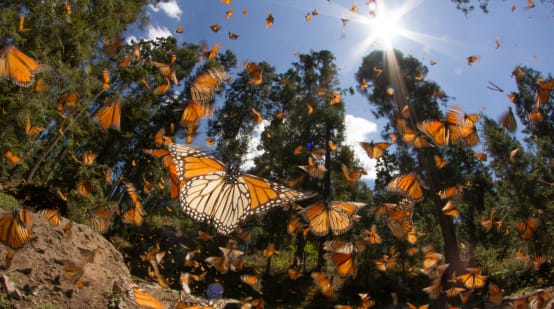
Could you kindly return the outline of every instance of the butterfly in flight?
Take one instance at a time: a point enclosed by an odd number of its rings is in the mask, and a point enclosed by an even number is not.
[[[48,67],[40,64],[28,56],[12,45],[6,45],[0,49],[0,79],[10,78],[13,83],[19,86],[26,87],[30,86],[33,82],[35,74],[44,70]]]
[[[271,208],[291,203],[307,198],[305,194],[270,181],[250,174],[240,174],[234,167],[227,167],[224,163],[213,157],[202,152],[197,148],[185,145],[173,144],[169,147],[181,185],[179,197],[183,211],[197,221],[210,221],[219,233],[228,234],[237,228],[239,224],[250,216],[264,212]]]

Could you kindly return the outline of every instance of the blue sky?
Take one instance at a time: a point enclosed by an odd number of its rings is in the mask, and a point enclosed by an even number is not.
[[[454,99],[448,104],[461,106],[468,112],[482,112],[496,119],[511,105],[506,95],[516,87],[511,74],[513,68],[518,64],[529,66],[547,75],[552,73],[554,66],[554,44],[551,39],[554,26],[554,4],[547,2],[536,1],[536,8],[528,9],[526,0],[510,1],[491,1],[489,14],[476,10],[467,15],[455,9],[455,5],[449,1],[399,0],[376,1],[385,6],[387,16],[402,16],[386,18],[403,29],[389,38],[393,47],[417,58],[430,69],[426,79],[435,81]],[[174,35],[179,41],[198,43],[204,41],[211,45],[216,42],[221,43],[221,50],[230,49],[237,55],[238,61],[266,61],[275,66],[278,72],[284,72],[298,58],[293,54],[325,49],[332,51],[335,55],[342,87],[357,86],[353,76],[361,63],[362,58],[373,50],[382,48],[384,43],[374,46],[369,44],[381,29],[376,25],[368,24],[370,7],[367,0],[233,0],[229,6],[219,0],[172,0],[148,8],[151,19],[150,25],[143,32],[132,26],[129,36],[152,38],[160,36]],[[380,141],[379,132],[383,122],[374,119],[367,101],[359,95],[343,97],[346,107],[347,142],[351,144],[364,140]],[[355,146],[366,169],[371,171],[373,164],[364,154],[360,147]],[[481,58],[471,66],[466,65],[466,57],[477,54]],[[502,93],[487,89],[489,80],[504,89]],[[274,16],[274,25],[266,29],[265,21],[269,12]],[[315,9],[320,13],[306,22],[305,15]],[[212,32],[209,26],[216,23],[222,26],[218,33]],[[239,35],[238,40],[229,40],[228,35],[229,30]],[[183,25],[184,33],[178,34],[174,31],[179,25]],[[359,7],[358,14],[350,11],[354,3]],[[226,19],[226,11],[233,9],[232,18]],[[500,47],[496,49],[496,37],[500,39]],[[349,20],[345,27],[342,22],[341,17]],[[430,60],[437,62],[431,67]]]

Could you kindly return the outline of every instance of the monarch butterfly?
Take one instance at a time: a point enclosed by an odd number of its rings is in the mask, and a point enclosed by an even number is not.
[[[452,186],[438,191],[437,195],[443,200],[447,199],[451,199],[458,200],[462,197],[463,191],[466,187],[465,185],[459,184],[458,185]]]
[[[176,58],[177,57],[172,57],[171,61],[169,64],[156,61],[151,61],[152,65],[154,65],[158,69],[160,73],[163,77],[172,81],[175,85],[179,84],[174,67],[171,65],[175,62]]]
[[[24,25],[25,14],[21,14],[19,20],[18,31],[21,32],[26,32],[32,29],[28,28],[25,28]]]
[[[226,19],[230,19],[232,17],[233,13],[233,9],[228,9],[230,10],[226,11]]]
[[[293,218],[288,222],[287,227],[287,233],[291,235],[293,235],[302,232],[305,227],[306,227],[305,224],[301,223],[299,219],[297,218]]]
[[[21,158],[13,153],[12,151],[8,150],[5,152],[5,156],[8,160],[11,165],[15,165],[19,163],[21,160]]]
[[[216,56],[218,52],[221,47],[221,44],[218,42],[214,43],[214,44],[210,50],[208,50],[204,53],[204,57],[205,57],[208,59],[214,59]]]
[[[460,218],[460,213],[453,201],[449,200],[441,210],[445,215],[451,216],[456,218]]]
[[[211,114],[211,109],[207,108],[207,106],[201,104],[195,101],[190,100],[185,107],[181,116],[180,120],[180,124],[185,127],[197,126],[199,122],[202,117],[207,116]]]
[[[379,244],[383,241],[377,231],[376,225],[374,224],[373,223],[369,231],[366,229],[362,231],[362,236],[365,241],[366,241],[370,244]]]
[[[185,256],[184,266],[189,267],[193,266],[194,257],[195,255],[200,253],[201,252],[200,249],[194,249],[196,250],[189,251]]]
[[[473,56],[470,56],[466,58],[467,62],[467,65],[472,66],[472,64],[476,61],[480,59],[480,56],[476,55],[471,55]]]
[[[464,288],[453,286],[451,288],[444,290],[444,294],[448,297],[454,297],[458,296],[464,291],[466,291],[466,289]]]
[[[495,209],[493,207],[490,211],[490,214],[489,219],[485,218],[481,218],[480,221],[481,225],[482,225],[486,232],[489,232],[492,228],[494,220]]]
[[[82,163],[85,165],[92,165],[95,160],[97,156],[97,154],[91,151],[84,151],[82,154]]]
[[[279,251],[277,251],[274,244],[273,243],[269,243],[266,248],[266,249],[263,250],[262,255],[265,257],[270,257],[274,255],[275,254],[279,254]]]
[[[432,247],[428,246],[424,248],[423,247],[424,258],[423,265],[425,269],[428,269],[433,268],[438,265],[439,262],[443,259],[443,255],[439,253],[433,251]]]
[[[224,70],[223,67],[219,66],[204,71],[197,76],[193,82],[190,89],[191,95],[192,100],[200,104],[205,107],[208,105],[213,98],[215,92],[218,88],[221,83],[227,78],[227,74]]]
[[[474,156],[481,161],[486,161],[487,159],[487,154],[482,152],[476,152],[475,151]]]
[[[110,77],[109,72],[107,68],[104,68],[102,72],[102,80],[103,82],[102,89],[105,90],[110,88]]]
[[[71,234],[72,222],[70,221],[66,223],[63,229],[63,234],[65,238],[70,238],[71,236]]]
[[[552,79],[545,81],[540,78],[536,80],[537,87],[535,96],[536,98],[536,108],[540,107],[539,106],[547,103],[550,97],[551,92],[554,88],[554,79]]]
[[[32,222],[31,217],[31,211],[24,209],[14,209],[11,213],[6,215],[0,219],[0,241],[6,242],[10,247],[16,249],[22,246],[31,239],[31,226]]]
[[[61,95],[56,104],[56,109],[59,113],[63,113],[70,114],[75,112],[78,104],[79,98],[79,94],[75,92],[71,92]]]
[[[135,303],[143,308],[158,309],[164,309],[166,308],[157,298],[141,289],[135,284],[131,282],[124,281],[127,290],[127,294],[130,300],[134,301]]]
[[[244,274],[240,276],[241,281],[247,284],[255,291],[261,294],[263,294],[261,290],[262,288],[262,280],[259,275],[248,274]]]
[[[268,15],[266,19],[266,23],[265,24],[266,28],[268,28],[273,25],[274,21],[274,18],[271,13],[268,13]]]
[[[508,107],[508,111],[501,115],[500,120],[500,125],[504,128],[511,132],[515,131],[517,127],[517,123],[511,107],[512,106]]]
[[[418,306],[412,304],[408,302],[406,303],[409,309],[427,309],[429,308],[429,304]]]
[[[59,226],[61,221],[61,217],[59,211],[56,209],[42,209],[39,213],[48,221],[51,226]]]
[[[197,239],[204,241],[206,241],[211,240],[214,236],[207,233],[203,231],[199,230],[198,233]]]
[[[228,32],[228,35],[231,40],[235,40],[239,38],[239,35],[236,34],[232,32]]]
[[[127,210],[124,214],[122,218],[122,222],[125,223],[130,224],[134,224],[138,226],[142,225],[143,219],[143,210],[142,205],[140,202],[136,202],[134,207],[131,208]]]
[[[541,223],[541,220],[537,217],[530,217],[526,220],[528,221],[519,222],[516,224],[516,228],[518,231],[522,240],[529,240],[534,238],[536,236],[537,230]]]
[[[343,175],[346,180],[351,187],[354,187],[359,179],[360,179],[362,175],[367,175],[367,171],[366,170],[362,168],[357,168],[353,170],[355,171],[350,172],[345,164],[341,164],[341,168],[343,173]]]
[[[407,143],[411,144],[416,148],[432,147],[431,146],[431,145],[420,132],[413,132],[415,131],[410,128],[406,127],[402,129],[402,140]]]
[[[171,84],[169,79],[167,78],[163,78],[165,79],[165,83],[162,84],[153,89],[152,92],[155,95],[160,95],[165,93],[168,92],[171,87]]]
[[[262,119],[263,120],[261,115],[259,111],[258,111],[254,108],[251,109],[251,110],[254,115],[255,115],[257,119],[257,123],[260,124],[262,123]]]
[[[307,106],[308,115],[311,115],[313,113],[314,109],[310,104],[306,104]]]
[[[177,30],[176,28],[176,33],[183,33],[183,27],[182,25],[178,25]]]
[[[205,281],[206,278],[208,273],[209,272],[205,271],[204,272],[198,275],[194,275],[194,274],[191,275],[193,279],[193,280],[198,282],[201,281]]]
[[[26,118],[25,133],[30,136],[33,136],[45,130],[45,128],[44,127],[32,126],[31,123],[30,118],[28,115]]]
[[[481,115],[479,114],[467,114],[465,112],[463,118],[462,123],[463,127],[467,127],[474,128],[475,126],[475,122],[477,122],[481,117]]]
[[[422,291],[423,291],[428,294],[429,298],[433,300],[440,298],[441,292],[441,279],[440,277],[438,278],[433,280],[432,284],[429,286],[422,289]]]
[[[325,172],[326,174],[327,170],[322,164],[315,164],[312,159],[310,156],[308,159],[308,165],[297,166],[306,172],[311,177],[316,179],[321,180],[325,177]]]
[[[83,267],[78,266],[72,263],[67,263],[69,264],[64,265],[64,272],[63,277],[64,279],[72,282],[73,283],[77,284],[77,286],[80,290],[83,286],[83,279],[84,271]]]
[[[330,104],[336,104],[340,103],[341,99],[341,96],[339,92],[335,90],[333,91],[333,95],[330,101]]]
[[[112,174],[111,168],[107,168],[104,174],[105,177],[104,177],[107,184],[111,185],[112,183],[112,178],[111,174]]]
[[[93,117],[94,121],[97,122],[102,130],[110,129],[110,128],[119,132],[121,131],[120,125],[121,109],[120,103],[118,99],[113,99],[113,100],[105,103],[101,108],[97,110]]]
[[[80,178],[76,185],[76,188],[80,195],[81,194],[83,196],[87,196],[90,192],[94,190],[94,189],[93,185],[84,179],[82,178]]]
[[[469,289],[482,288],[485,284],[487,277],[488,276],[481,275],[481,270],[477,268],[467,268],[468,272],[464,274],[457,277],[459,281],[463,283],[465,287]]]
[[[362,89],[363,90],[368,88],[369,86],[369,85],[366,79],[364,78],[362,78],[362,79],[359,86],[361,90]]]
[[[435,120],[428,120],[418,123],[418,128],[424,133],[430,137],[436,145],[441,147],[446,146],[452,143],[458,141],[462,137],[461,133],[460,124],[460,119],[461,109],[455,106],[449,108],[445,116],[445,121]]]
[[[543,116],[540,110],[536,109],[527,114],[527,118],[529,121],[536,122],[541,122],[543,118]]]
[[[332,297],[334,293],[334,292],[331,280],[325,273],[316,272],[312,272],[311,276],[314,281],[314,283],[319,289],[322,294],[327,297]]]
[[[210,26],[210,29],[214,32],[218,32],[220,30],[221,26],[218,24],[214,24]]]
[[[329,252],[324,255],[325,258],[333,262],[337,268],[337,272],[341,275],[345,276],[354,275],[356,270],[354,259],[351,253],[347,253]]]
[[[300,270],[292,268],[288,269],[289,278],[294,281],[299,279],[299,278],[303,276],[303,274]]]
[[[441,169],[447,165],[449,163],[445,161],[439,156],[437,155],[434,155],[435,164],[437,168]]]
[[[103,51],[107,56],[111,58],[115,56],[116,55],[125,39],[119,36],[113,39],[104,38],[103,41]]]
[[[0,79],[9,78],[15,84],[22,87],[28,87],[33,83],[34,75],[46,69],[46,66],[40,64],[19,50],[14,46],[10,44],[0,48]]]
[[[385,272],[393,268],[397,265],[398,255],[393,255],[391,256],[387,255],[383,255],[383,256],[374,261],[374,263],[379,271]]]
[[[306,13],[305,17],[305,21],[308,22],[311,20],[311,16],[309,12],[307,13]]]
[[[91,229],[97,233],[104,234],[108,231],[110,227],[113,214],[113,210],[107,205],[96,208],[96,209],[89,211],[89,220]]]
[[[183,211],[194,219],[200,221],[211,221],[219,233],[227,234],[234,230],[237,226],[249,216],[263,212],[273,207],[297,201],[306,197],[303,193],[285,187],[265,179],[253,175],[245,174],[240,175],[234,168],[229,169],[219,160],[200,151],[196,148],[185,145],[171,144],[169,148],[175,165],[179,181],[183,183],[180,190],[180,201]]]
[[[364,207],[366,203],[348,202],[334,201],[329,204],[326,202],[320,202],[306,208],[299,213],[308,221],[310,228],[310,232],[317,236],[323,236],[331,232],[335,235],[339,235],[344,233],[352,227],[353,221],[352,217],[355,215],[359,208]]]
[[[38,78],[35,84],[34,91],[37,93],[48,88],[48,86],[44,83],[42,78]]]
[[[354,245],[350,242],[339,240],[333,240],[331,241],[325,241],[323,244],[323,249],[331,252],[336,253],[351,254],[354,250]]]
[[[224,257],[216,256],[206,257],[205,262],[207,263],[211,266],[217,271],[222,274],[226,274],[229,270],[229,264],[226,258]]]
[[[366,152],[369,158],[377,159],[383,155],[385,150],[391,145],[391,143],[385,142],[374,143],[372,142],[366,143],[368,142],[359,142],[359,144]]]
[[[400,195],[410,199],[416,202],[423,200],[423,188],[417,175],[413,173],[401,175],[395,178],[387,185],[386,190],[390,192],[396,193]]]
[[[260,66],[252,62],[251,62],[246,61],[243,65],[244,68],[246,72],[250,74],[251,78],[250,77],[249,83],[256,86],[261,84],[263,80],[263,68]]]

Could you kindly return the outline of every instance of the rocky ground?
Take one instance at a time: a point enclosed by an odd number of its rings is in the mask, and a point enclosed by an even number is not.
[[[32,213],[32,240],[22,248],[12,249],[4,243],[0,243],[0,281],[2,281],[3,292],[0,301],[0,308],[134,308],[135,304],[129,300],[123,282],[132,280],[129,270],[125,264],[122,255],[101,235],[91,230],[88,226],[71,222],[71,232],[63,231],[69,221],[64,218],[59,226],[51,226],[42,215]],[[136,283],[165,303],[168,308],[177,302],[179,295],[178,291],[163,289],[159,286],[135,281]],[[11,261],[6,258],[8,252],[14,252]],[[0,218],[9,212],[0,209]]]

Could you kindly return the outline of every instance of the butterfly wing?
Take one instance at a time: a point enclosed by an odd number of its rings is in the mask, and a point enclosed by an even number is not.
[[[121,109],[120,104],[118,100],[103,106],[94,114],[94,119],[99,125],[101,129],[105,130],[110,128],[119,132],[120,132],[120,119]]]
[[[308,222],[310,227],[310,231],[317,236],[322,236],[327,235],[330,229],[330,222],[329,213],[326,205],[324,202],[320,202],[304,209],[300,212]]]
[[[14,209],[12,213],[5,216],[0,219],[0,240],[5,242],[12,248],[16,249],[21,247],[27,242],[31,239],[31,233],[30,229],[31,225],[31,219],[29,210],[21,209],[23,210]]]

